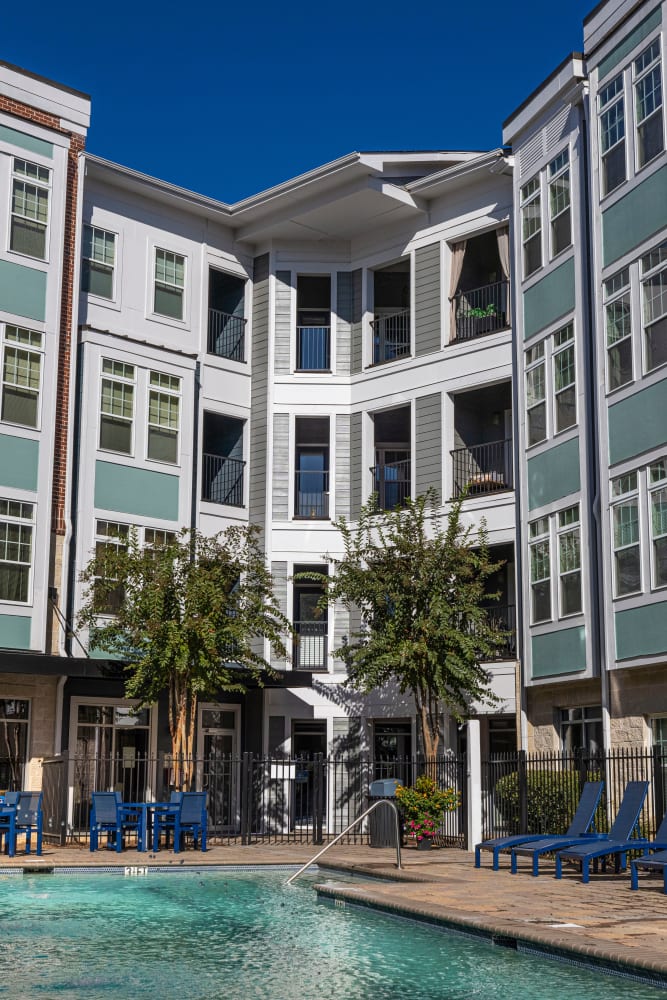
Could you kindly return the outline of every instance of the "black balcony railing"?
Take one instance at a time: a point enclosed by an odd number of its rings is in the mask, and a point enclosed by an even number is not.
[[[410,310],[403,310],[394,314],[379,317],[371,322],[373,342],[373,364],[382,364],[410,354]]]
[[[295,503],[295,517],[313,519],[329,519],[329,471],[296,471]]]
[[[235,361],[245,362],[245,335],[246,319],[211,308],[209,308],[208,331],[208,353]]]
[[[297,348],[296,367],[298,371],[330,371],[330,327],[308,326],[298,326],[297,331]]]
[[[513,489],[512,442],[511,438],[470,447],[456,449],[451,452],[453,463],[453,491],[455,498],[465,491],[470,496],[478,496]]]
[[[491,604],[487,609],[487,617],[494,625],[506,633],[504,644],[496,648],[494,660],[516,659],[516,605]]]
[[[396,462],[373,466],[370,470],[373,476],[373,492],[377,494],[380,508],[389,511],[402,506],[410,495],[411,483],[411,461],[407,459]]]
[[[297,621],[293,622],[295,637],[293,655],[293,668],[299,670],[327,670],[327,621]]]
[[[244,482],[243,484],[245,462],[237,459],[229,458],[204,453],[203,458],[202,483],[202,499],[210,502],[235,506],[243,506]]]
[[[509,282],[505,280],[470,290],[458,292],[455,298],[455,340],[467,340],[507,328],[510,324],[508,308],[508,296]]]

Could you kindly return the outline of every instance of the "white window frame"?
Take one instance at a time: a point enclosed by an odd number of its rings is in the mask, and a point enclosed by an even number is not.
[[[178,465],[180,460],[180,445],[182,402],[182,378],[163,372],[150,370],[148,375],[147,412],[146,455],[147,460],[171,465]],[[174,460],[150,456],[151,430],[158,432],[174,432],[175,444],[175,456]],[[177,426],[174,428],[167,424],[160,423],[161,397],[172,402],[176,403]],[[158,422],[151,420],[151,403],[154,396],[157,400],[158,412]]]
[[[83,229],[81,287],[84,294],[104,302],[114,302],[116,298],[116,279],[118,234],[91,223],[85,223]],[[89,270],[97,270],[111,275],[111,294],[107,296],[84,288],[84,276],[87,264]],[[104,259],[100,259],[95,256],[95,236],[100,233],[104,241]],[[107,244],[110,237],[113,254],[111,262],[107,259]],[[86,254],[87,234],[90,233],[90,254]]]
[[[155,245],[153,255],[151,311],[152,315],[171,322],[181,324],[185,323],[186,305],[187,258],[184,254]],[[180,301],[181,305],[180,316],[158,311],[156,307],[156,295],[158,287],[173,294],[180,293]],[[169,282],[166,267],[169,258],[173,258],[174,280]],[[182,262],[182,283],[179,285],[176,279],[176,268],[178,260]],[[165,266],[162,277],[158,279],[158,263],[159,255],[164,255],[163,261]]]
[[[550,517],[546,516],[529,522],[529,552],[530,574],[530,610],[529,619],[531,625],[540,625],[553,620],[552,554],[552,545],[550,525]],[[548,583],[549,595],[549,614],[545,617],[536,618],[534,593],[537,586],[542,586]],[[546,552],[546,563],[547,573],[540,576],[535,575],[537,552],[540,548]]]
[[[40,332],[6,323],[2,329],[2,346],[0,376],[0,419],[3,423],[27,428],[33,430],[39,430],[41,426],[41,415],[42,389],[44,374],[44,335]],[[27,355],[29,359],[38,359],[38,383],[37,388],[17,381],[6,380],[7,351],[13,351]],[[34,424],[8,419],[5,415],[5,387],[21,390],[23,394],[33,396],[35,400],[36,419]]]
[[[520,191],[522,260],[522,269],[523,279],[526,280],[539,271],[544,265],[544,252],[542,234],[542,206],[541,173],[539,173],[521,186]],[[539,262],[531,271],[527,271],[527,256],[526,247],[533,240],[537,240],[540,249]],[[538,219],[538,228],[534,230],[526,237],[526,223],[532,219]]]
[[[8,249],[12,253],[35,260],[47,262],[49,258],[49,248],[52,178],[52,170],[48,167],[23,158],[14,156],[12,160],[12,181],[10,189],[10,207],[9,218]],[[43,230],[44,240],[44,254],[40,256],[12,247],[13,222],[15,218],[23,220]],[[15,193],[22,184],[25,199],[29,188],[34,188],[35,205],[38,206],[38,192],[46,192],[46,222],[37,218],[37,214],[32,215],[21,212],[15,210]],[[22,173],[18,164],[22,164],[25,169]],[[31,168],[34,174],[27,169]]]
[[[100,365],[99,429],[97,441],[98,450],[110,453],[126,455],[132,457],[135,451],[135,444],[134,439],[136,410],[137,388],[136,366],[116,359],[102,357]],[[104,411],[104,386],[105,382],[131,388],[132,412],[130,418],[123,414],[114,414],[112,410]],[[130,450],[126,451],[106,447],[102,445],[102,422],[105,417],[117,423],[129,424],[130,430]],[[125,396],[123,392],[123,402],[125,402]],[[111,366],[105,370],[105,365]],[[131,369],[132,375],[128,375]]]
[[[638,56],[633,59],[632,66],[633,102],[635,123],[635,167],[637,173],[653,163],[664,150],[665,146],[664,131],[662,55],[661,50],[660,37],[656,36],[644,48]],[[646,161],[640,163],[640,142],[639,137],[640,129],[652,119],[659,116],[661,131],[660,148]],[[640,120],[639,89],[656,71],[658,75],[657,87],[653,91],[654,95],[659,90],[659,103],[654,105],[653,109]]]
[[[549,219],[549,234],[550,260],[559,256],[572,246],[572,198],[569,147],[565,147],[558,155],[551,160],[547,166],[548,209]],[[554,235],[557,222],[567,213],[568,219],[569,240],[557,250],[554,245]],[[566,202],[559,207],[559,192],[566,191]],[[553,212],[556,206],[557,211]]]
[[[25,599],[17,600],[0,596],[0,603],[24,607],[32,603],[36,517],[36,503],[6,498],[0,498],[0,526],[13,526],[19,529],[19,539],[10,539],[8,530],[4,537],[0,539],[0,569],[5,565],[28,567],[28,574]],[[19,546],[19,555],[21,546],[26,544],[30,547],[29,560],[14,558],[8,558],[10,547]],[[27,542],[23,537],[24,533],[28,534]]]
[[[551,371],[553,394],[553,435],[556,436],[570,430],[578,424],[577,402],[576,381],[577,383],[576,345],[574,333],[574,323],[570,322],[553,333],[550,338],[551,342]],[[562,427],[558,426],[558,403],[559,397],[570,391],[574,394],[574,421]],[[557,377],[558,371],[557,362],[559,358],[571,351],[572,361],[572,376],[572,380],[565,385],[557,387]]]
[[[577,373],[576,335],[573,319],[569,321],[524,350],[524,381],[526,424],[525,435],[525,445],[527,449],[537,447],[547,441],[573,431],[578,425]],[[558,427],[558,398],[569,392],[574,395],[574,421],[566,426]],[[540,406],[544,406],[544,437],[531,443],[529,436],[529,421],[531,412],[536,410]],[[565,385],[557,387],[558,358],[571,350],[573,379]],[[544,397],[531,397],[531,387],[540,368],[543,374]]]
[[[632,291],[631,284],[631,268],[627,266],[603,281],[604,320],[606,351],[606,385],[608,394],[634,382],[634,353]],[[628,350],[629,347],[630,373],[628,378],[613,385],[611,383],[612,373],[615,369],[611,357],[613,351]],[[619,328],[618,316],[622,318],[623,329],[628,324],[629,329],[614,340],[610,340],[610,332]]]
[[[626,129],[626,103],[624,87],[624,73],[622,72],[606,83],[601,90],[598,98],[599,112],[599,144],[601,168],[600,173],[601,198],[603,198],[615,191],[628,180]],[[617,154],[622,144],[623,158],[623,177],[611,189],[606,186],[606,160]],[[604,139],[606,135],[611,136],[612,140],[606,150],[604,146]]]
[[[623,598],[642,593],[643,589],[642,518],[642,507],[640,499],[639,478],[639,471],[634,471],[612,478],[610,486],[611,499],[610,506],[610,522],[612,553],[613,593],[615,598]],[[630,551],[632,549],[637,549],[639,587],[620,593],[619,582],[618,553]],[[624,508],[636,508],[636,537],[629,542],[623,541],[617,542],[617,512]],[[619,521],[618,527],[622,530],[625,526]]]
[[[536,627],[555,622],[580,617],[584,614],[584,568],[582,559],[583,543],[583,527],[580,517],[580,502],[567,506],[535,518],[528,522],[529,591],[529,624]],[[563,585],[565,578],[576,574],[579,578],[580,606],[578,610],[564,610]],[[549,598],[549,617],[535,618],[534,592],[536,587],[548,584]],[[576,544],[578,548],[578,565],[564,568],[563,559],[568,538],[576,534]],[[535,558],[539,548],[545,549],[547,566],[542,576],[535,576]]]
[[[559,610],[559,617],[562,619],[579,615],[583,613],[583,599],[582,578],[580,505],[578,503],[558,511],[556,525],[558,560],[558,570],[559,584],[558,588]],[[567,611],[564,608],[564,585],[566,578],[570,578],[578,576],[579,598],[579,609]],[[578,561],[576,565],[564,569],[564,560],[568,555],[568,539],[574,539],[578,552]]]
[[[549,434],[548,406],[547,401],[547,363],[545,347],[545,340],[541,340],[532,347],[527,349],[525,353],[526,430],[526,444],[528,448],[536,446],[548,440]],[[530,441],[530,422],[531,414],[537,411],[540,406],[543,410],[544,416],[544,436],[538,440]],[[538,396],[535,390],[541,369],[541,379],[542,395]]]
[[[664,241],[640,256],[639,265],[641,292],[641,315],[643,366],[644,373],[648,374],[657,370],[667,364],[667,241]],[[649,347],[648,334],[649,328],[658,324],[662,323],[664,327],[664,360],[649,367]],[[660,303],[661,310],[657,316],[652,316],[649,324],[647,320],[647,288],[657,288],[658,292],[652,297],[652,301]],[[658,286],[652,284],[658,278]]]
[[[663,498],[662,502],[667,510],[667,457],[649,464],[647,471],[647,486],[650,556],[651,590],[660,590],[667,587],[667,576],[664,582],[658,582],[657,575],[656,541],[664,539],[667,546],[667,516],[663,517],[662,530],[656,532],[656,523],[654,506],[657,496],[661,494]]]

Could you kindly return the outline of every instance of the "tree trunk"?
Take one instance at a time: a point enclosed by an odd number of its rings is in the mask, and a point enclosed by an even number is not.
[[[194,738],[197,709],[197,698],[190,690],[189,676],[175,673],[170,680],[169,691],[169,721],[172,750],[173,786],[178,790],[191,790],[194,774]]]
[[[437,755],[440,739],[440,732],[438,714],[438,701],[424,691],[418,689],[413,692],[417,709],[417,721],[425,758],[434,759]]]

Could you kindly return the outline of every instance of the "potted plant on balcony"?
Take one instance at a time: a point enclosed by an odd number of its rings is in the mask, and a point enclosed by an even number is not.
[[[413,786],[398,786],[395,794],[396,800],[404,818],[404,829],[406,835],[418,849],[430,849],[438,828],[446,812],[456,810],[460,801],[459,793],[450,788],[439,789],[435,780],[426,774],[422,774],[416,780]]]
[[[493,331],[497,317],[496,307],[494,303],[490,303],[485,306],[470,307],[466,316],[473,321],[475,329],[475,334],[478,335]]]

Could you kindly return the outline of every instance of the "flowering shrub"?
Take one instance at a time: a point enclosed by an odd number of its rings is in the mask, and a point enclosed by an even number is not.
[[[396,800],[404,815],[406,833],[410,836],[414,836],[417,841],[434,837],[445,812],[455,810],[460,802],[459,793],[450,788],[442,790],[438,788],[435,780],[424,774],[418,777],[414,785],[409,787],[399,785],[396,790]]]

